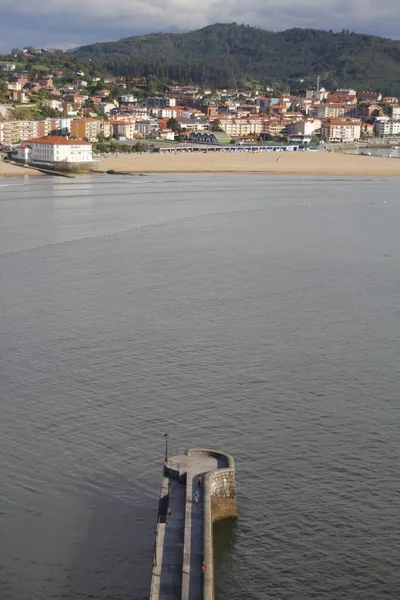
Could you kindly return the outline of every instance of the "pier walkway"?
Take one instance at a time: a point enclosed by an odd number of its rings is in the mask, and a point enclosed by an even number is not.
[[[187,456],[186,473],[187,471],[186,494],[185,525],[184,554],[183,561],[182,590],[181,600],[203,600],[203,585],[202,564],[204,556],[204,497],[203,490],[200,486],[200,498],[198,503],[193,502],[193,495],[197,488],[197,481],[199,474],[202,478],[202,482],[204,485],[204,477],[206,472],[213,471],[219,467],[216,459],[212,457],[200,456]]]
[[[236,492],[234,484],[234,470],[228,468],[231,457],[222,453],[205,450],[190,450],[185,454],[179,454],[168,458],[164,465],[164,476],[162,481],[150,596],[150,600],[213,600],[213,590],[212,522],[220,518],[237,515],[236,502]],[[211,485],[210,476],[219,470],[227,475],[220,480],[231,479],[230,475],[233,471],[233,488],[231,482],[222,495],[235,497],[227,500],[233,508],[212,517],[211,508],[211,492],[224,484]],[[194,502],[193,494],[199,488],[199,503]],[[206,569],[203,574],[202,565],[204,560]],[[198,476],[202,483],[198,486]]]

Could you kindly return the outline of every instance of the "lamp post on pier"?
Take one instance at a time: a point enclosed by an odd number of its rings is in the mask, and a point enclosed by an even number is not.
[[[165,449],[165,461],[169,460],[168,459],[168,442],[169,434],[167,433],[164,434],[166,444]]]

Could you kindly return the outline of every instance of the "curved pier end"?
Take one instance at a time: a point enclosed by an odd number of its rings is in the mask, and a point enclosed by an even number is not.
[[[217,461],[217,470],[208,472],[205,476],[204,501],[210,500],[211,506],[211,517],[212,523],[227,518],[237,518],[238,515],[237,504],[234,457],[226,453],[212,450],[194,449],[188,450],[188,455],[193,456],[200,455],[214,457]]]
[[[237,518],[238,514],[237,503],[235,473],[235,466],[233,457],[229,454],[212,450],[193,449],[187,454],[206,454],[217,459],[218,463],[218,470],[207,472],[204,478],[204,560],[206,568],[203,577],[203,600],[214,600],[214,564],[213,541],[213,522],[227,518]]]
[[[210,449],[199,449],[195,448],[169,457],[164,462],[164,476],[161,487],[150,594],[150,600],[214,600],[213,522],[226,518],[238,518],[234,460],[231,455]],[[200,498],[198,502],[194,502],[194,491],[199,490]],[[199,486],[198,481],[199,476],[201,481]],[[204,562],[205,568],[204,572],[202,566]]]

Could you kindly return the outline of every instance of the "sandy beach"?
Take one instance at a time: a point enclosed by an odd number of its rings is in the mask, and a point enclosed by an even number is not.
[[[182,172],[195,173],[261,173],[318,175],[389,176],[400,177],[400,160],[392,158],[352,155],[337,153],[313,152],[294,152],[292,153],[264,153],[260,154],[240,153],[215,153],[161,154],[156,153],[148,154],[132,154],[100,159],[96,166],[96,170],[102,172],[109,170],[122,171],[131,173]]]
[[[214,153],[161,154],[157,153],[122,155],[115,157],[97,159],[94,170],[101,173],[111,170],[133,173],[160,173],[164,172],[179,173],[255,173],[310,175],[334,175],[400,177],[400,159],[353,155],[338,153],[312,152],[294,152],[292,153],[264,153],[260,154],[240,153]],[[0,161],[0,177],[44,176],[40,172]]]
[[[0,178],[5,177],[10,177],[39,176],[43,176],[43,174],[37,170],[25,168],[21,166],[17,166],[0,160]]]

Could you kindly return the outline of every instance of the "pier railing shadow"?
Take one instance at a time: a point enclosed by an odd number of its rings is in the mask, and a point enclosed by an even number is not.
[[[133,482],[111,476],[102,475],[91,482],[84,482],[80,488],[86,501],[87,519],[82,525],[82,537],[76,542],[75,551],[69,567],[66,571],[66,576],[62,591],[63,597],[74,598],[95,598],[107,600],[147,600],[152,561],[154,525],[154,504]]]
[[[185,485],[171,478],[168,485],[168,493],[164,500],[160,499],[157,523],[157,532],[154,550],[153,565],[153,574],[150,592],[150,597],[181,599],[182,586],[183,550],[185,503]],[[159,590],[158,594],[154,593],[153,586],[157,586]],[[163,534],[163,541],[160,545],[158,537]]]
[[[205,473],[202,472],[195,475],[192,480],[192,498],[195,491],[198,490],[200,495],[198,503],[192,503],[191,530],[191,540],[190,573],[189,598],[196,600],[201,600],[203,597],[203,582],[202,563],[204,559],[204,501],[203,486],[198,487],[198,478],[199,474],[203,483]]]

